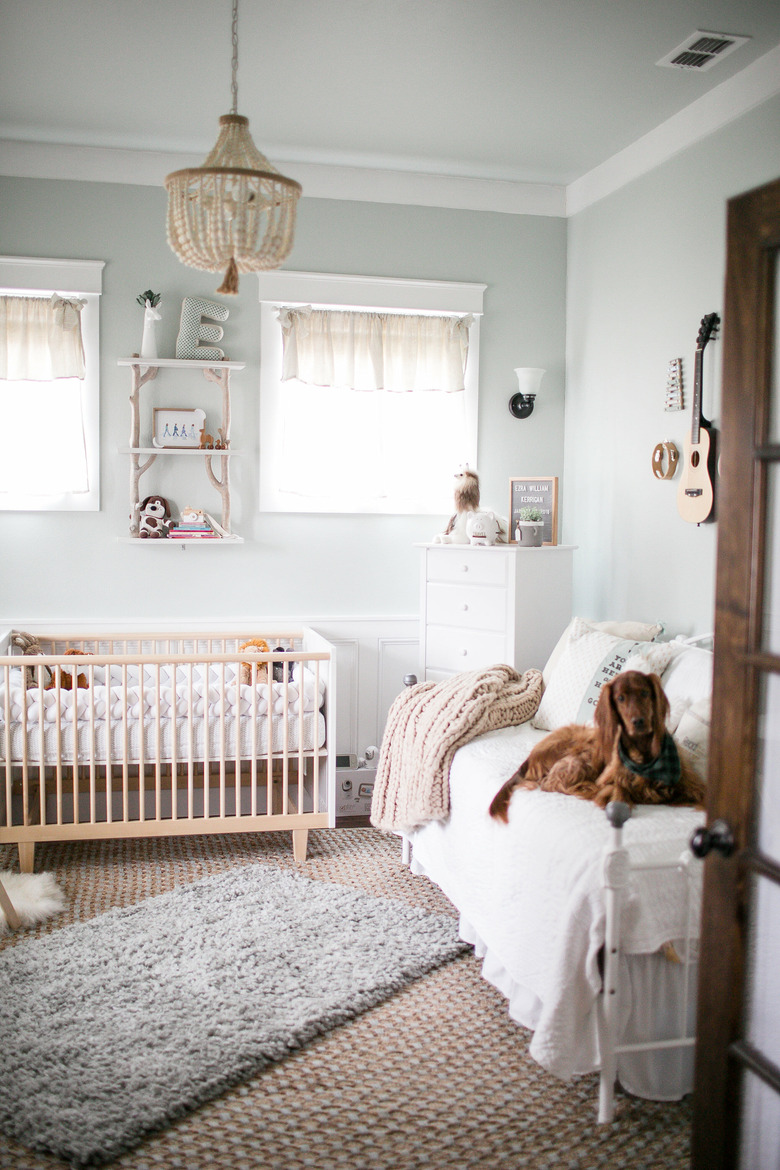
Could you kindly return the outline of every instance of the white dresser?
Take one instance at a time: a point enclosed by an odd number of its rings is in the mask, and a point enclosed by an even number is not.
[[[572,615],[572,569],[574,546],[546,546],[526,549],[516,545],[485,546],[421,544],[421,679],[438,681],[458,671],[477,669],[496,663],[506,663],[520,671],[533,667],[542,668]]]

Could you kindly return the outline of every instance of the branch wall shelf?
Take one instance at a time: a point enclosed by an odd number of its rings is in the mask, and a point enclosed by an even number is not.
[[[240,538],[230,532],[230,495],[229,462],[235,451],[229,447],[231,418],[230,403],[230,376],[232,371],[245,369],[245,363],[229,361],[211,362],[177,359],[143,359],[136,356],[118,359],[117,365],[131,368],[132,386],[130,398],[131,410],[131,426],[129,446],[119,450],[130,457],[130,541],[140,540],[141,479],[158,457],[169,458],[194,457],[203,461],[207,479],[221,498],[221,527],[228,535],[221,541],[203,542],[200,538],[144,541],[151,544],[242,543]],[[220,449],[206,449],[198,446],[176,447],[141,445],[141,388],[156,379],[161,369],[200,370],[205,380],[220,389],[221,438],[227,445]],[[144,492],[144,497],[153,492]]]

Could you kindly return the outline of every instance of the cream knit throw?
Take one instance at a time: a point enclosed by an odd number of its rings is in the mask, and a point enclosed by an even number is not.
[[[536,711],[542,695],[542,676],[540,670],[530,669],[522,675],[507,665],[495,665],[483,670],[459,673],[441,683],[425,682],[408,688],[395,699],[388,715],[373,792],[371,823],[384,831],[409,832],[431,821],[445,821],[449,814],[449,768],[456,750],[483,732],[526,722]]]

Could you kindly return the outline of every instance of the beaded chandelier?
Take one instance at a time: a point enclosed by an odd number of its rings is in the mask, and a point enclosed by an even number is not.
[[[232,111],[219,119],[221,129],[215,146],[200,167],[175,171],[165,178],[168,195],[167,235],[170,247],[183,263],[194,268],[211,272],[225,271],[223,283],[216,292],[232,294],[238,293],[238,273],[278,268],[292,248],[297,202],[303,190],[299,183],[282,175],[256,147],[249,131],[248,119],[237,114],[237,76],[238,54],[237,17],[238,0],[233,0],[232,46]]]

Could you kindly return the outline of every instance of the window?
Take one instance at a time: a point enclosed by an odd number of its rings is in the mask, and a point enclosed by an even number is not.
[[[260,508],[271,511],[409,514],[437,514],[451,510],[452,476],[460,464],[476,464],[479,327],[483,286],[278,272],[260,275],[261,317]]]
[[[0,510],[97,510],[99,506],[99,300],[103,262],[50,260],[0,256],[0,424],[5,440],[0,469]]]

